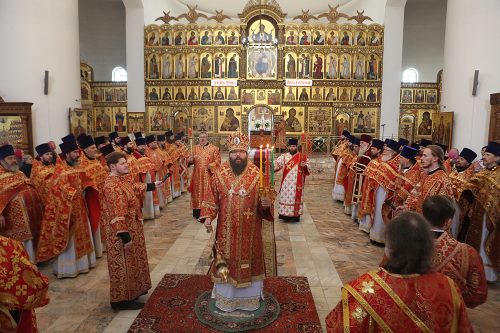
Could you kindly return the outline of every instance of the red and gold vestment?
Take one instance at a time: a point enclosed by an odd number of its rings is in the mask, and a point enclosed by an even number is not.
[[[342,159],[341,163],[342,163],[339,170],[336,178],[335,181],[336,184],[343,185],[346,190],[347,188],[347,183],[348,179],[347,177],[350,164],[357,158],[356,154],[351,150],[346,148],[340,156],[339,159]]]
[[[500,230],[499,226],[500,218],[500,167],[496,167],[491,170],[486,169],[474,175],[464,187],[459,203],[462,214],[462,223],[458,238],[460,240],[465,239],[465,242],[470,245],[478,251],[480,251],[483,228],[483,222],[486,217],[486,223],[487,233],[484,248],[486,254],[490,260],[493,269],[500,270]]]
[[[46,165],[39,161],[34,158],[32,169],[30,176],[31,182],[37,191],[43,203],[46,200],[51,200],[48,196],[49,190],[50,188],[51,178],[55,170],[55,165],[53,164]]]
[[[364,183],[363,178],[363,173],[369,163],[370,163],[371,159],[368,155],[361,155],[363,156],[358,156],[354,159],[351,162],[348,166],[347,185],[345,189],[345,193],[344,204],[347,207],[351,205],[354,200],[356,204],[361,196],[361,189]]]
[[[430,333],[467,332],[473,331],[467,315],[466,308],[457,288],[451,279],[440,273],[434,272],[422,275],[403,275],[391,274],[383,269],[379,269],[362,275],[342,287],[342,299],[332,312],[326,317],[326,327],[328,333],[341,333],[348,332],[352,333],[371,332],[426,332]]]
[[[422,205],[426,198],[435,195],[444,195],[449,197],[453,197],[450,180],[448,176],[444,170],[439,168],[427,174],[422,174],[420,181],[414,188],[404,204],[408,210],[413,210],[419,213],[422,213]]]
[[[79,166],[69,166],[66,161],[58,160],[56,166],[49,194],[48,194],[51,199],[46,201],[41,226],[37,257],[38,261],[45,261],[53,258],[60,254],[66,247],[71,236],[74,235],[76,255],[79,258],[92,252],[93,250],[92,242],[88,227],[88,215],[83,194],[85,188],[90,187],[97,188],[92,179],[88,179],[83,168]]]
[[[366,168],[363,172],[363,178],[364,178],[362,190],[363,195],[362,196],[361,201],[358,212],[358,218],[362,219],[361,218],[366,215],[371,215],[373,210],[374,198],[374,194],[377,186],[377,182],[375,180],[375,175],[378,170],[380,163],[383,163],[380,156],[375,159],[372,159],[368,164]]]
[[[5,219],[5,227],[0,228],[0,235],[20,241],[33,240],[34,249],[39,237],[40,222],[43,214],[42,201],[37,192],[23,172],[20,171],[12,172],[6,170],[0,166],[0,213]]]
[[[146,191],[146,184],[137,182],[132,183],[126,176],[110,176],[106,178],[104,186],[103,215],[103,225],[106,235],[107,257],[110,280],[110,292],[111,302],[127,301],[132,300],[146,293],[151,287],[151,283],[142,221],[139,219],[141,206],[138,196]],[[124,246],[118,234],[122,232],[129,232],[132,242]]]
[[[246,169],[239,175],[235,175],[230,166],[229,162],[225,162],[211,177],[211,191],[206,191],[201,209],[200,220],[209,216],[213,221],[218,215],[216,235],[217,247],[220,251],[220,255],[227,261],[229,272],[228,283],[238,288],[251,286],[252,281],[262,280],[267,276],[276,275],[276,257],[273,226],[273,218],[270,211],[262,209],[259,191],[259,168],[249,161]],[[212,264],[211,273],[213,282],[222,282],[215,274],[215,268]]]
[[[409,196],[414,187],[418,184],[422,175],[422,171],[419,160],[405,172],[400,172],[399,176],[396,180],[396,190],[395,195],[393,199],[394,206],[399,206],[403,205],[406,200]]]
[[[462,192],[466,183],[473,177],[475,173],[475,169],[473,165],[471,164],[467,169],[461,172],[454,170],[449,174],[450,181],[452,186],[453,195],[457,202],[460,198]]]
[[[297,217],[303,214],[303,198],[305,183],[305,177],[309,175],[309,159],[301,153],[297,153],[293,155],[287,152],[278,157],[275,162],[275,172],[284,168],[280,189],[279,207],[278,208],[279,215],[290,217]],[[302,167],[300,162],[305,162],[306,166]]]
[[[49,281],[47,277],[40,273],[35,265],[31,263],[25,250],[21,243],[12,239],[0,236],[0,331],[4,332],[37,333],[37,329],[35,313],[34,309],[48,304],[49,298],[47,294]],[[11,311],[20,311],[20,319],[17,324],[11,314]]]
[[[487,297],[488,290],[486,277],[482,260],[477,251],[467,244],[461,243],[451,237],[447,232],[443,232],[439,238],[435,240],[435,248],[432,263],[433,270],[440,272],[451,278],[455,283],[461,293],[467,307],[472,308],[485,302]]]
[[[101,209],[100,202],[105,179],[106,179],[108,173],[106,170],[97,159],[89,159],[83,152],[80,158],[80,162],[79,166],[85,171],[85,177],[91,181],[93,185],[86,188],[85,193],[85,199],[87,207],[89,219],[93,234],[95,233],[100,224],[101,214]]]
[[[191,193],[191,205],[192,209],[201,209],[201,204],[203,200],[205,191],[210,191],[210,175],[214,173],[220,166],[221,162],[221,158],[219,148],[211,144],[207,144],[206,146],[197,145],[193,147],[192,155],[194,159],[194,168],[189,189]]]

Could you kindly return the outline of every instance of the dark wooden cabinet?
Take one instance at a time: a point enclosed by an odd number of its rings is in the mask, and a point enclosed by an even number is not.
[[[0,145],[11,144],[16,148],[23,149],[26,153],[33,154],[34,150],[33,143],[33,138],[31,110],[32,103],[26,102],[5,102],[0,97]]]

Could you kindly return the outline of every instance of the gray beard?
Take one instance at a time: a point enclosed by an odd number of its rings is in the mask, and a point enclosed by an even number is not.
[[[15,164],[16,165],[8,165],[4,160],[0,160],[0,164],[1,164],[3,168],[10,172],[18,172],[19,170],[19,165]]]
[[[242,173],[245,169],[248,163],[248,159],[243,160],[241,164],[236,164],[236,162],[230,159],[229,161],[232,170],[235,175],[241,175]]]

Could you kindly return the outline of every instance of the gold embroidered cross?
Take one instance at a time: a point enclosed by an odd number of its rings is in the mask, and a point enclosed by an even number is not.
[[[228,192],[229,196],[232,197],[233,195],[234,194],[235,194],[234,188],[232,185],[230,189]]]
[[[299,191],[301,191],[303,189],[302,186],[298,186],[295,188]]]
[[[355,311],[352,312],[352,317],[358,321],[358,322],[362,322],[364,318],[365,318],[367,314],[360,306],[356,307]]]
[[[252,216],[254,215],[253,211],[252,213],[248,207],[247,210],[242,214],[245,215],[247,219],[249,219],[251,215]]]
[[[362,293],[366,294],[367,293],[374,294],[375,292],[373,286],[374,288],[374,282],[372,281],[365,281],[363,282],[362,283]]]

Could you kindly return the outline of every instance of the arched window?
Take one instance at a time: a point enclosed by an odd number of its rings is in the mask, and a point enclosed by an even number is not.
[[[112,81],[116,82],[117,81],[127,81],[127,71],[122,67],[115,67],[112,72]]]
[[[409,68],[405,70],[404,69],[402,76],[402,82],[409,83],[419,82],[418,81],[418,71],[414,68]]]

